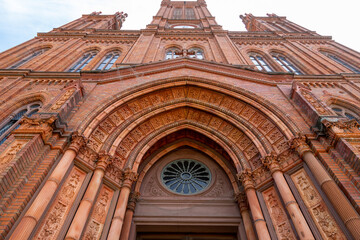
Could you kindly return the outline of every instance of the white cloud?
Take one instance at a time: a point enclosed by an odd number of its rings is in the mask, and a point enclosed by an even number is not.
[[[83,14],[87,14],[96,11],[101,11],[105,14],[112,14],[118,11],[126,11],[129,15],[123,29],[141,29],[151,22],[152,18],[157,12],[160,7],[161,0],[156,1],[142,0],[133,1],[117,0],[110,0],[103,2],[95,0],[0,0],[0,13],[2,17],[0,19],[0,51],[5,50],[16,44],[19,44],[35,36],[37,32],[45,32],[78,18]],[[238,31],[244,31],[245,29],[239,17],[240,14],[249,13],[256,15],[264,15],[267,13],[274,13],[285,16],[290,20],[300,25],[324,35],[332,35],[338,42],[360,51],[360,33],[357,29],[357,25],[360,21],[360,16],[358,13],[358,0],[348,0],[341,2],[334,0],[307,0],[299,1],[277,0],[270,1],[266,0],[247,1],[231,0],[207,0],[209,10],[216,18],[217,22],[227,30]],[[10,41],[8,37],[12,37]]]

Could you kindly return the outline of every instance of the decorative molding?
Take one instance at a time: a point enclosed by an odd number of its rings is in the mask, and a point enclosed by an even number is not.
[[[51,110],[57,110],[61,108],[63,104],[67,102],[74,93],[77,90],[74,88],[70,88],[72,89],[68,89],[61,97],[51,108]]]
[[[26,144],[29,141],[27,141],[16,140],[9,145],[0,155],[0,173],[4,173],[3,172],[6,168],[16,156],[23,148]]]
[[[315,187],[308,176],[304,169],[302,169],[291,175],[291,177],[305,204],[308,209],[310,214],[318,228],[324,240],[325,239],[334,239],[345,240],[346,238],[327,207],[320,194]]]
[[[34,119],[32,118],[24,117],[20,122],[20,127],[16,130],[13,131],[13,133],[34,134],[40,134],[44,142],[46,143],[50,138],[54,129],[54,124],[57,118],[54,116],[52,116],[48,118],[41,118],[39,117]]]

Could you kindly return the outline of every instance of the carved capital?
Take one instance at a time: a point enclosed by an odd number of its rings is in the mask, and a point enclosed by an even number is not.
[[[246,194],[245,192],[242,192],[238,193],[235,197],[236,201],[238,202],[240,209],[241,213],[242,211],[246,211],[250,208],[249,207],[247,199]]]
[[[241,181],[245,189],[245,192],[247,189],[254,188],[255,188],[253,178],[253,174],[251,170],[249,169],[244,169],[241,173],[237,175],[239,180]]]
[[[138,192],[132,192],[130,195],[128,202],[127,210],[128,209],[134,211],[135,211],[136,203],[138,200],[140,196],[140,193]]]
[[[77,154],[81,148],[86,145],[86,140],[84,136],[80,135],[78,132],[74,132],[72,135],[71,145],[70,143],[69,149],[74,150]]]
[[[298,152],[298,154],[302,157],[305,152],[311,152],[311,150],[307,143],[306,142],[306,137],[304,136],[299,135],[291,140],[291,148]]]
[[[20,121],[20,125],[19,129],[15,130],[14,133],[22,133],[31,134],[36,133],[41,134],[41,136],[44,142],[47,142],[52,135],[52,134],[54,127],[54,122],[56,121],[56,117],[54,116],[50,116],[52,117],[44,118],[37,118],[33,119],[31,118],[25,117]]]
[[[132,171],[132,170],[128,168],[126,169],[125,170],[123,174],[123,187],[126,187],[131,188],[132,183],[137,180],[138,176],[138,174],[137,173]]]
[[[105,151],[101,151],[99,154],[99,157],[97,161],[96,169],[99,169],[105,171],[107,167],[112,161],[112,159],[113,159],[111,155],[107,154]]]
[[[276,172],[277,171],[281,171],[281,164],[277,155],[273,153],[269,155],[268,155],[261,159],[264,166],[268,168],[271,172],[272,173]]]

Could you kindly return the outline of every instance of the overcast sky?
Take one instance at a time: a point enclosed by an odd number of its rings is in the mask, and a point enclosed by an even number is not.
[[[8,49],[32,38],[39,32],[48,32],[53,28],[58,27],[78,18],[83,14],[88,14],[94,11],[102,11],[103,14],[112,14],[118,11],[128,12],[129,16],[122,29],[131,29],[136,30],[141,29],[151,22],[152,18],[157,12],[160,6],[161,0],[109,0],[105,1],[95,0],[0,0],[0,52]],[[300,1],[278,0],[255,0],[251,1],[239,0],[207,0],[208,7],[211,13],[215,16],[217,21],[225,30],[240,31],[245,31],[244,26],[239,18],[239,14],[250,13],[256,16],[264,16],[268,13],[274,13],[281,16],[286,16],[289,20],[309,29],[317,32],[322,35],[332,36],[336,41],[355,50],[360,51],[360,33],[359,29],[360,17],[359,10],[360,4],[359,0],[304,0]]]

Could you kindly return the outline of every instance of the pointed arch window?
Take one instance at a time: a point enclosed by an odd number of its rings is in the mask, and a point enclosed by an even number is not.
[[[330,106],[333,111],[339,116],[345,117],[349,119],[350,120],[355,120],[360,123],[360,116],[354,112],[342,106],[333,104],[333,105]]]
[[[69,72],[80,72],[85,66],[89,64],[92,59],[97,55],[97,52],[95,51],[91,51],[93,52],[88,52],[83,55],[68,71]]]
[[[176,48],[170,48],[166,50],[165,58],[166,60],[178,58],[181,56],[182,56],[182,51],[181,53],[180,49]]]
[[[37,50],[33,52],[29,55],[28,55],[21,60],[16,63],[13,65],[8,68],[10,69],[16,69],[21,66],[38,56],[43,54],[45,52],[51,48],[42,48],[44,49]]]
[[[252,53],[251,52],[250,57],[251,60],[258,70],[263,71],[269,72],[273,72],[273,71],[267,63],[263,58],[261,55]]]
[[[329,58],[333,60],[339,64],[350,70],[355,73],[360,73],[360,69],[357,68],[351,64],[335,55],[327,52],[320,52]]]
[[[120,52],[116,51],[114,52],[108,53],[103,59],[102,61],[99,65],[96,70],[109,70],[114,64],[119,57],[120,56]]]
[[[188,50],[188,56],[191,58],[195,58],[203,60],[204,58],[204,51],[202,49],[198,48],[192,48]]]
[[[272,56],[275,61],[287,72],[296,74],[297,75],[303,75],[303,73],[293,64],[285,57],[282,55],[277,54]]]
[[[33,115],[38,112],[42,105],[41,102],[36,102],[29,104],[22,107],[17,110],[6,119],[0,124],[0,145],[4,142],[11,131],[16,129],[19,127],[19,123],[21,119],[25,116],[27,117],[31,117]]]

